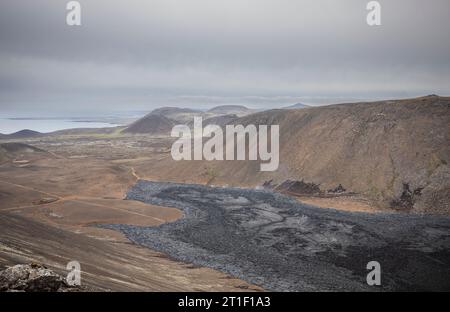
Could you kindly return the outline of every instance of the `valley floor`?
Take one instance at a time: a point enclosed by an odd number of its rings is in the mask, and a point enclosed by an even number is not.
[[[129,137],[116,136],[106,137],[94,135],[86,137],[48,137],[22,141],[38,148],[42,151],[16,150],[0,163],[0,268],[19,263],[40,262],[63,274],[68,261],[76,260],[81,263],[84,279],[87,284],[100,290],[129,291],[259,291],[264,289],[251,284],[257,284],[270,289],[292,290],[289,286],[277,288],[256,278],[249,278],[245,275],[216,266],[203,267],[202,263],[188,257],[182,259],[164,249],[142,243],[151,249],[132,243],[140,243],[127,229],[136,228],[150,228],[167,223],[171,226],[192,220],[182,219],[185,209],[165,202],[153,203],[148,201],[124,200],[129,190],[141,179],[164,181],[171,169],[170,163],[166,161],[170,154],[170,142],[167,138]],[[299,197],[299,201],[317,206],[344,210],[380,213],[379,209],[360,198],[346,197],[327,198]],[[191,183],[206,184],[212,182],[206,167],[206,175],[199,174]],[[184,178],[182,173],[172,172],[171,177],[177,176],[177,180],[166,178],[177,183]],[[349,289],[360,289],[358,284],[349,279]],[[119,232],[105,227],[112,224],[120,225]],[[306,285],[304,289],[319,289]],[[166,252],[172,259],[158,251]]]
[[[113,223],[143,226],[154,226],[174,221],[183,216],[182,212],[176,209],[123,200],[128,189],[136,182],[137,178],[132,167],[114,163],[114,153],[110,154],[111,158],[106,159],[95,153],[108,154],[108,150],[100,144],[92,148],[89,155],[89,148],[84,149],[78,141],[65,144],[58,139],[43,143],[29,143],[46,149],[47,153],[24,151],[14,154],[15,159],[0,164],[0,269],[20,263],[42,263],[64,276],[67,272],[66,267],[67,263],[74,260],[80,262],[82,271],[82,282],[100,291],[261,291],[262,289],[220,272],[206,268],[195,267],[190,264],[175,261],[160,253],[131,243],[124,235],[119,232],[95,227],[95,225]],[[73,152],[72,148],[87,153],[82,155]],[[127,154],[132,160],[136,156]]]

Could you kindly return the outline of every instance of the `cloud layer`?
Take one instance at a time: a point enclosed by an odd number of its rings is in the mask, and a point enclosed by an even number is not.
[[[346,100],[413,96],[432,93],[450,95],[450,41],[448,37],[450,4],[448,0],[423,1],[417,0],[382,1],[382,27],[369,27],[366,23],[366,1],[356,0],[335,1],[331,0],[226,0],[132,0],[124,1],[108,0],[82,1],[82,27],[70,27],[65,24],[65,0],[2,0],[0,15],[0,111],[52,111],[134,109],[149,109],[163,105],[188,105],[199,108],[219,103],[241,103],[256,107],[276,107],[301,101],[319,104]]]

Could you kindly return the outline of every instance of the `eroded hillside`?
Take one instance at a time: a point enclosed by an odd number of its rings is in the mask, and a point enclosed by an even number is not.
[[[183,182],[201,182],[218,185],[259,186],[272,179],[274,183],[280,183],[288,179],[295,180],[303,180],[317,184],[324,190],[335,188],[340,184],[349,191],[362,194],[383,207],[406,211],[434,213],[450,213],[450,207],[450,125],[450,97],[427,96],[415,99],[334,105],[323,107],[314,107],[296,110],[275,110],[258,113],[243,117],[233,123],[240,124],[280,124],[280,166],[276,172],[260,172],[259,161],[173,161],[169,154],[159,162],[143,164],[138,168],[142,175],[161,180],[173,180]]]

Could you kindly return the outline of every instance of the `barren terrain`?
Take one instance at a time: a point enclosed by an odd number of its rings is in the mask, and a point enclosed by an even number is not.
[[[184,162],[175,162],[168,158],[163,158],[157,162],[136,164],[136,169],[141,175],[149,180],[166,181],[176,181],[182,183],[207,183],[211,185],[257,187],[269,181],[279,184],[287,180],[301,180],[318,185],[322,191],[336,188],[340,184],[348,191],[362,195],[378,208],[407,212],[437,214],[450,214],[450,98],[431,95],[414,99],[332,105],[323,107],[312,107],[294,110],[273,110],[253,114],[234,120],[235,124],[280,125],[280,166],[275,172],[260,172],[259,161],[219,161],[215,162],[191,161],[187,167]]]
[[[319,282],[312,280],[305,270],[293,270],[291,277],[281,274],[281,279],[261,281],[265,267],[256,265],[253,271],[235,261],[224,268],[222,264],[207,265],[186,252],[181,256],[166,249],[180,240],[175,236],[163,242],[172,228],[201,221],[211,211],[200,213],[196,222],[183,206],[164,201],[123,199],[139,180],[248,188],[247,193],[271,185],[271,192],[283,192],[302,207],[306,204],[324,208],[334,208],[351,214],[316,208],[304,208],[315,215],[345,216],[342,226],[355,225],[363,228],[373,222],[374,228],[367,232],[368,238],[379,241],[384,246],[376,256],[386,253],[395,259],[394,247],[400,245],[410,264],[401,277],[395,274],[389,277],[388,289],[442,289],[447,287],[440,277],[447,277],[448,258],[449,172],[449,98],[432,96],[410,100],[352,104],[294,110],[278,110],[251,114],[234,121],[241,123],[280,124],[280,169],[273,173],[260,173],[258,161],[215,162],[193,161],[188,163],[172,161],[170,147],[174,139],[160,134],[123,132],[123,128],[69,130],[38,136],[15,138],[4,136],[0,141],[0,267],[33,261],[44,263],[62,273],[67,262],[78,259],[81,263],[86,283],[103,290],[262,290],[256,284],[268,289],[321,289],[336,290],[340,281],[346,285],[345,289],[365,290],[359,281],[363,273],[353,272],[363,261],[354,250],[343,255],[357,260],[356,266],[345,267],[342,257],[336,259],[330,270],[342,277],[331,282],[319,277]],[[139,240],[129,229],[144,229],[156,237],[152,242]],[[298,234],[286,236],[281,233],[279,244],[289,244],[289,238],[298,238]],[[283,217],[282,207],[278,207],[268,218]],[[132,243],[128,240],[165,252],[173,258]],[[378,232],[390,229],[401,232],[399,237]],[[233,213],[221,222],[240,222]],[[262,240],[252,247],[270,245],[270,241],[255,235]],[[445,215],[435,219],[422,218],[419,214]],[[257,215],[245,222],[258,222],[267,217]],[[406,262],[392,260],[392,268],[402,267]],[[286,260],[299,250],[287,248]],[[408,280],[412,271],[418,278],[417,284]],[[199,201],[206,195],[195,199],[190,192],[184,199]],[[306,189],[319,190],[312,193],[301,193]],[[427,282],[427,276],[433,276],[435,283]],[[413,252],[402,243],[414,245]],[[292,286],[294,275],[300,285]],[[334,234],[346,236],[345,229]],[[334,243],[329,241],[324,248],[329,249]],[[246,228],[236,227],[232,229],[245,232]],[[193,267],[192,263],[211,268]],[[274,260],[269,251],[266,259]],[[228,248],[239,250],[239,244]],[[327,224],[319,220],[316,226]],[[252,192],[246,200],[252,200]]]
[[[352,213],[314,207],[299,203],[290,197],[269,191],[234,188],[215,188],[197,185],[141,181],[128,192],[127,198],[152,204],[165,205],[182,209],[185,215],[183,219],[156,227],[149,227],[126,225],[103,225],[102,227],[119,230],[134,242],[163,252],[182,261],[217,269],[274,291],[356,291],[373,290],[366,282],[366,265],[371,261],[378,261],[383,269],[383,283],[379,290],[414,290],[441,291],[450,289],[450,270],[447,265],[450,261],[450,218],[388,213],[378,214]]]
[[[96,139],[58,137],[31,142],[43,150],[22,146],[7,153],[7,160],[0,165],[0,267],[32,262],[43,263],[61,273],[66,272],[65,265],[74,259],[81,263],[84,282],[98,290],[125,291],[222,291],[261,290],[259,288],[211,269],[199,268],[171,260],[162,254],[132,244],[119,232],[95,227],[95,225],[113,223],[146,226],[154,226],[174,221],[182,216],[182,212],[176,209],[123,200],[127,190],[137,179],[134,168],[120,164],[121,160],[135,157],[132,150],[128,152],[127,144],[121,142],[118,149],[107,143],[103,144]],[[148,142],[150,150],[159,149],[159,139]],[[86,154],[79,155],[80,150]],[[111,155],[108,159],[103,155]]]

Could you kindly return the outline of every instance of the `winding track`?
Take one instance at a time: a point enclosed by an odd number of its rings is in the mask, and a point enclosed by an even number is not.
[[[377,214],[355,213],[318,208],[302,204],[287,196],[266,191],[230,188],[214,188],[206,186],[140,181],[128,193],[127,198],[152,204],[178,208],[184,211],[184,219],[157,227],[141,227],[125,225],[101,225],[104,227],[121,231],[133,242],[165,253],[175,259],[220,270],[270,290],[280,291],[339,290],[349,291],[380,290],[450,290],[450,218],[399,214]],[[367,263],[373,260],[380,262],[382,274],[382,285],[374,288],[366,284]]]

